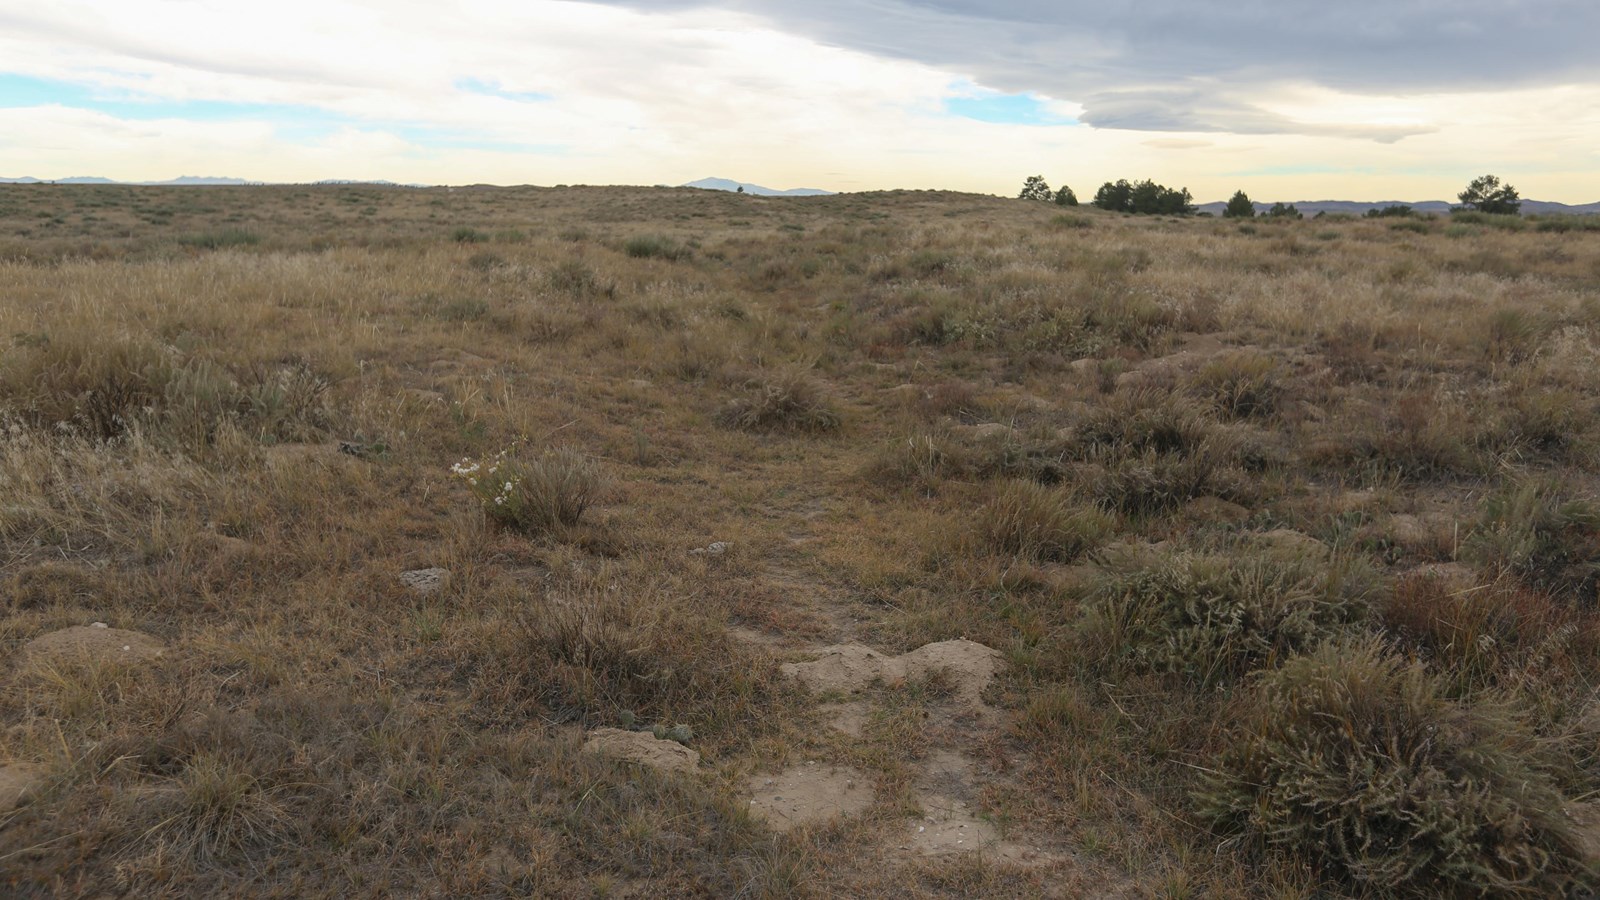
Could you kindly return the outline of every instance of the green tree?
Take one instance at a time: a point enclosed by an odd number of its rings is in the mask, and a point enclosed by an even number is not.
[[[1055,192],[1054,201],[1057,205],[1066,206],[1079,206],[1079,201],[1077,197],[1070,187],[1063,185]]]
[[[1223,212],[1224,218],[1253,218],[1255,214],[1254,205],[1244,191],[1239,190],[1229,200]]]
[[[1281,202],[1277,202],[1270,208],[1266,214],[1268,218],[1301,219],[1304,217],[1293,204],[1285,204]]]
[[[1100,187],[1092,201],[1092,205],[1105,210],[1120,212],[1132,212],[1131,196],[1133,189],[1132,185],[1124,179],[1114,183],[1106,182]]]
[[[1043,177],[1038,174],[1027,178],[1018,198],[1026,200],[1044,201],[1048,202],[1054,199],[1054,194]]]
[[[1474,179],[1458,197],[1464,208],[1491,214],[1517,215],[1520,211],[1521,201],[1518,192],[1509,184],[1503,184],[1497,176],[1485,175]]]

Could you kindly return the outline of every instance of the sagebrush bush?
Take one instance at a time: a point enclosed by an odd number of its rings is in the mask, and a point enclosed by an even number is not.
[[[1482,697],[1469,707],[1446,698],[1423,665],[1391,655],[1377,638],[1342,643],[1331,642],[1262,675],[1230,735],[1229,747],[1197,793],[1201,809],[1220,827],[1259,849],[1282,850],[1313,861],[1354,889],[1409,896],[1557,896],[1591,879],[1552,773],[1556,761],[1513,711]]]
[[[568,448],[548,450],[538,455],[524,455],[509,448],[482,462],[468,458],[452,466],[451,472],[467,485],[491,521],[532,534],[576,525],[599,491],[601,480],[597,467],[583,454]]]
[[[1099,545],[1111,532],[1114,522],[1109,516],[1097,509],[1076,504],[1065,489],[1020,480],[1007,483],[977,514],[976,532],[987,548],[1034,561],[1064,563],[1073,562]]]
[[[657,258],[672,261],[687,259],[692,255],[692,250],[673,239],[662,235],[639,235],[627,240],[624,245],[626,255],[633,258]]]
[[[1108,663],[1134,671],[1176,674],[1197,687],[1225,682],[1315,646],[1339,632],[1362,614],[1372,582],[1365,568],[1349,563],[1326,564],[1307,559],[1278,559],[1242,554],[1216,556],[1167,551],[1134,567],[1113,567],[1086,601],[1085,645],[1106,656]]]
[[[1469,551],[1484,563],[1514,575],[1533,586],[1564,594],[1581,603],[1595,604],[1600,577],[1600,505],[1593,499],[1576,493],[1554,477],[1520,479],[1486,498],[1479,527],[1468,541]]]
[[[733,401],[721,411],[717,419],[725,426],[754,431],[781,431],[824,432],[839,428],[841,419],[826,394],[817,382],[803,373],[795,371],[768,377],[753,384],[750,396]]]

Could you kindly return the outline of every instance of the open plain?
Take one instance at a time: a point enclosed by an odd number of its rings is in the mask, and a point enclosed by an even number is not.
[[[9,896],[1089,897],[1564,896],[1594,887],[1600,779],[1600,232],[1577,220],[1478,216],[1254,222],[1122,215],[974,195],[907,191],[792,199],[648,188],[143,187],[0,185],[0,893]]]

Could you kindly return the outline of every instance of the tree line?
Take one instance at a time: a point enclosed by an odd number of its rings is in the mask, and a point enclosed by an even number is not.
[[[1103,183],[1090,203],[1104,210],[1134,214],[1191,216],[1197,209],[1187,188],[1173,189],[1148,179],[1131,183],[1124,179]],[[1494,214],[1514,215],[1520,213],[1521,199],[1515,188],[1494,175],[1485,175],[1474,179],[1457,195],[1462,205],[1452,211],[1472,211]],[[1041,174],[1027,177],[1018,199],[1049,202],[1064,206],[1076,206],[1080,203],[1072,189],[1064,185],[1053,191]],[[1223,211],[1223,218],[1254,218],[1257,214],[1254,203],[1243,190],[1238,190],[1228,202]],[[1294,205],[1278,202],[1263,214],[1270,218],[1303,218]]]

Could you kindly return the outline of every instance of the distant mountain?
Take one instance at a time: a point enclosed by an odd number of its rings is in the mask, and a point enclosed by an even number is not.
[[[259,185],[264,183],[228,177],[200,176],[181,176],[172,180],[141,182],[123,182],[108,178],[95,176],[81,176],[58,179],[52,182],[28,176],[19,178],[0,178],[0,183],[27,184],[53,183],[58,184],[93,185],[175,186],[230,186]]]
[[[682,185],[683,187],[736,192],[742,187],[745,193],[760,196],[831,196],[833,192],[818,189],[802,188],[786,190],[776,190],[759,185],[718,178],[708,178]]]
[[[1368,202],[1321,200],[1317,201],[1297,201],[1292,204],[1304,215],[1313,216],[1320,212],[1332,214],[1339,213],[1357,216],[1364,215],[1368,210],[1386,208],[1398,205],[1409,205],[1418,213],[1446,215],[1456,205],[1445,201],[1424,201],[1407,203],[1400,201],[1382,201]],[[1571,205],[1548,201],[1522,200],[1522,212],[1526,214],[1566,214],[1577,215],[1600,214],[1600,202],[1578,205]],[[1220,216],[1226,207],[1226,203],[1221,201],[1198,205],[1198,211]],[[1273,204],[1256,202],[1254,206],[1258,214],[1266,212]]]

